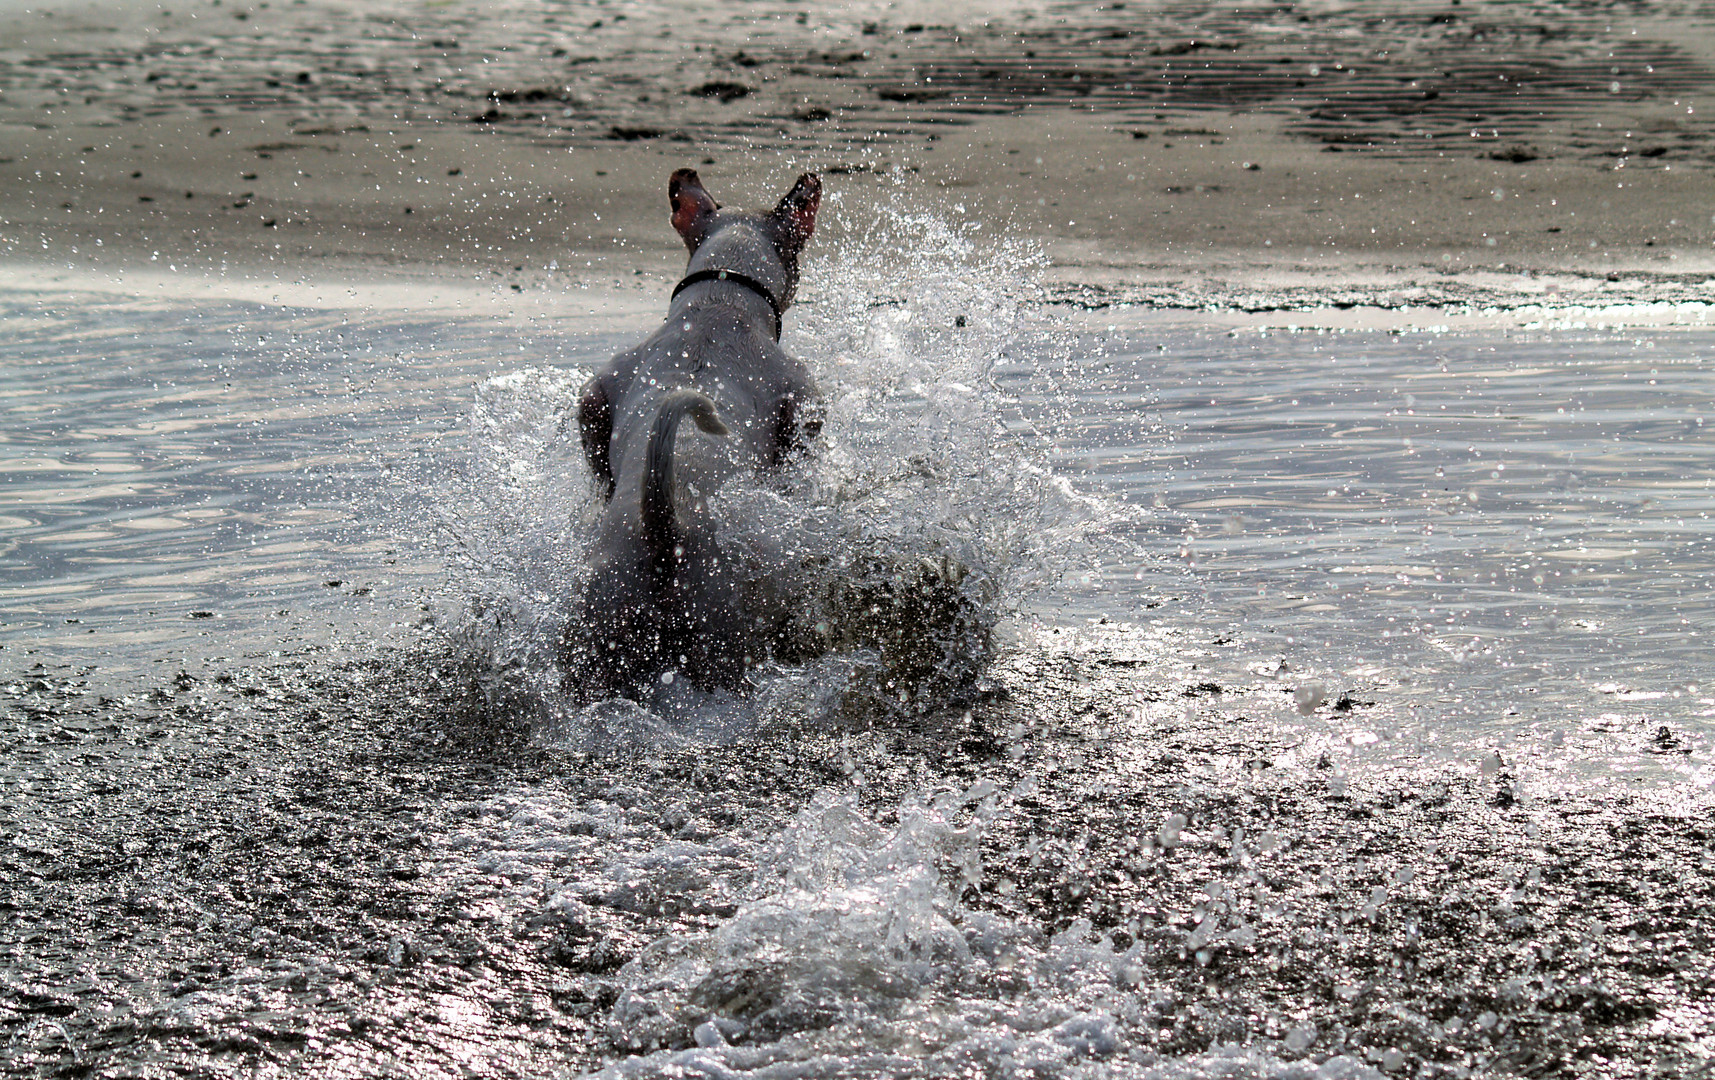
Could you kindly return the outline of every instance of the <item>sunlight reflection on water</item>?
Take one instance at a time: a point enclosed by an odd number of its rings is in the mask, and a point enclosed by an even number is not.
[[[1049,618],[1159,623],[1180,628],[1220,679],[1324,677],[1332,694],[1384,696],[1415,745],[1615,724],[1668,724],[1706,732],[1715,709],[1707,657],[1715,526],[1715,461],[1705,360],[1715,339],[1698,331],[1465,335],[1144,333],[1087,334],[1047,355],[1022,340],[996,382],[1051,448],[1055,466],[1090,490],[1158,509],[1138,525],[1144,550],[1193,568],[1180,602],[1160,604],[1161,574],[1120,564],[1043,602]],[[593,335],[482,322],[247,306],[101,301],[45,304],[17,294],[3,300],[12,339],[6,353],[0,606],[8,647],[117,672],[143,669],[161,654],[276,648],[408,619],[439,571],[409,533],[415,496],[396,478],[425,476],[423,462],[459,453],[475,382],[514,367],[521,335],[530,360],[589,365],[636,332]]]
[[[1699,330],[1635,333],[1351,334],[1179,335],[1147,341],[1134,334],[1092,338],[1076,365],[1058,377],[1047,415],[1059,465],[1093,487],[1174,511],[1178,524],[1147,539],[1151,550],[1175,550],[1206,591],[1206,604],[1160,616],[1211,647],[1212,664],[1229,672],[1292,671],[1339,674],[1353,688],[1389,684],[1387,698],[1419,709],[1424,740],[1449,727],[1461,736],[1569,729],[1617,714],[1626,723],[1678,724],[1706,732],[1714,715],[1707,629],[1715,609],[1715,446],[1707,365],[1715,338]],[[1076,604],[1087,614],[1126,617],[1124,568]],[[1170,436],[1140,445],[1129,431],[1140,408],[1164,420]],[[1019,370],[1019,384],[1042,376]]]
[[[0,314],[12,332],[4,357],[9,376],[0,395],[0,483],[7,529],[0,543],[0,612],[7,640],[47,661],[99,665],[107,677],[141,669],[167,651],[193,664],[201,653],[279,648],[398,618],[412,587],[433,571],[396,527],[410,520],[383,509],[396,505],[394,469],[447,450],[461,438],[473,382],[495,371],[493,327],[456,320],[360,315],[234,303],[146,302],[101,297],[0,296]],[[533,335],[508,327],[509,343]]]

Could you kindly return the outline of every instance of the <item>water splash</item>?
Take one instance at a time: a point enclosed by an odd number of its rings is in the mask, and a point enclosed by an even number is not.
[[[786,347],[809,363],[824,393],[826,420],[817,457],[770,485],[731,484],[710,500],[719,533],[748,576],[786,596],[794,617],[793,643],[752,672],[753,693],[714,696],[667,684],[643,706],[579,702],[562,693],[559,650],[589,571],[584,553],[597,502],[571,430],[581,371],[523,369],[482,385],[471,419],[470,459],[458,491],[439,506],[454,579],[436,618],[496,698],[530,703],[547,738],[591,748],[732,737],[757,716],[793,714],[819,721],[934,708],[967,691],[992,657],[1005,617],[1072,569],[1095,564],[1117,511],[1078,493],[1045,465],[1045,451],[1021,425],[993,373],[1018,348],[1038,357],[1061,330],[1041,311],[1041,250],[1017,240],[978,241],[976,224],[963,225],[901,201],[858,227],[810,269]]]
[[[435,507],[440,546],[448,564],[449,585],[437,596],[433,618],[492,699],[544,701],[558,693],[557,643],[569,615],[570,598],[580,595],[589,570],[581,551],[598,510],[598,494],[578,454],[575,433],[575,395],[588,374],[577,370],[526,368],[480,383],[469,421],[469,454]]]
[[[983,877],[979,849],[984,825],[1000,804],[993,783],[981,782],[966,791],[906,800],[889,826],[867,816],[849,794],[820,794],[759,856],[751,898],[709,934],[670,934],[650,944],[616,974],[620,989],[607,1021],[614,1048],[632,1053],[600,1074],[612,1078],[672,1075],[747,1076],[876,1076],[1053,1075],[1063,1077],[1371,1077],[1380,1075],[1348,1058],[1286,1063],[1261,1048],[1222,1047],[1197,1056],[1164,1058],[1150,1049],[1151,1032],[1180,1005],[1167,987],[1151,988],[1144,944],[1122,949],[1094,935],[1084,919],[1055,935],[964,903],[962,896]],[[657,877],[674,873],[669,851],[640,872]]]

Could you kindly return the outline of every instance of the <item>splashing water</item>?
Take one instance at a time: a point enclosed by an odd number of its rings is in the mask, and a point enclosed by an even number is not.
[[[527,368],[482,382],[469,420],[469,455],[451,490],[435,508],[453,583],[434,617],[492,696],[547,697],[557,684],[555,646],[567,616],[566,599],[580,594],[587,571],[579,549],[597,508],[597,495],[566,428],[575,425],[575,396],[586,374],[573,370]]]
[[[802,646],[775,656],[751,674],[755,692],[741,698],[664,684],[648,703],[576,702],[561,689],[561,647],[589,572],[585,553],[598,503],[575,438],[575,402],[586,372],[528,368],[487,381],[471,414],[470,459],[456,491],[439,502],[455,583],[437,618],[493,695],[529,703],[541,718],[540,731],[559,742],[593,747],[731,738],[754,716],[791,714],[813,721],[933,708],[966,692],[991,658],[1004,617],[1068,571],[1095,562],[1117,510],[1079,494],[1045,466],[1043,449],[1008,424],[1009,399],[994,384],[993,372],[1021,342],[1041,356],[1041,342],[1057,332],[1038,315],[1040,251],[1018,241],[977,242],[975,230],[934,214],[897,206],[868,223],[810,268],[789,349],[808,362],[824,393],[826,420],[818,456],[772,484],[730,484],[710,500],[718,532],[747,576],[789,596]]]
[[[670,1076],[924,1077],[1046,1075],[1069,1078],[1120,1077],[1368,1078],[1381,1075],[1345,1056],[1285,1062],[1271,1053],[1283,1046],[1297,1058],[1317,1032],[1294,1029],[1278,1045],[1222,1046],[1189,1055],[1162,1054],[1152,1047],[1156,1033],[1185,1011],[1205,1008],[1150,975],[1162,967],[1159,950],[1201,946],[1205,931],[1162,930],[1163,941],[1140,939],[1121,946],[1080,918],[1055,934],[982,906],[982,847],[987,827],[1005,818],[1013,794],[981,779],[971,787],[913,795],[876,813],[860,806],[855,789],[821,791],[773,837],[755,842],[734,834],[648,843],[651,795],[615,793],[620,803],[593,802],[578,810],[540,793],[480,808],[476,816],[495,821],[496,832],[456,838],[482,872],[510,877],[534,898],[519,917],[573,927],[574,937],[595,934],[600,910],[652,910],[669,901],[682,911],[723,913],[710,930],[670,932],[648,944],[609,977],[604,1035],[619,1054],[600,1075],[612,1078]],[[606,837],[606,864],[563,881],[537,867],[543,856],[577,847],[586,833]]]

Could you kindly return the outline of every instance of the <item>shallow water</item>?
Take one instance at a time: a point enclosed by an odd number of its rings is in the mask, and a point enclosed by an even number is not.
[[[1009,282],[1033,256],[968,244],[941,222],[896,222],[932,251],[903,271],[874,269],[882,234],[839,255],[808,288],[787,345],[813,361],[833,404],[826,482],[764,504],[806,529],[845,505],[864,520],[852,539],[910,556],[946,549],[1003,589],[1000,660],[961,708],[851,719],[815,691],[848,675],[838,664],[772,672],[754,701],[579,713],[532,725],[474,707],[458,688],[469,667],[550,664],[560,584],[575,580],[582,477],[560,418],[579,374],[649,323],[591,335],[546,322],[97,297],[6,296],[4,648],[12,658],[3,791],[15,829],[6,866],[52,955],[7,938],[8,1069],[47,1074],[100,1061],[215,1075],[316,1067],[378,1075],[409,1059],[432,1075],[610,1069],[614,1075],[1354,1076],[1409,1066],[1431,1076],[1520,1068],[1647,1029],[1709,1033],[1653,959],[1708,938],[1686,879],[1707,866],[1708,836],[1662,807],[1705,805],[1712,703],[1707,658],[1714,464],[1704,332],[1241,334],[1069,316]],[[154,690],[116,704],[90,689]],[[129,929],[106,938],[89,911]]]
[[[993,373],[994,393],[1023,439],[1082,490],[1147,511],[1115,529],[1137,543],[1140,558],[1115,557],[1026,602],[1049,619],[1171,625],[1204,650],[1210,679],[1243,682],[1264,674],[1325,681],[1330,695],[1383,698],[1415,750],[1647,722],[1705,736],[1713,718],[1706,629],[1715,613],[1715,453],[1706,365],[1715,337],[1699,331],[1511,333],[1504,335],[1076,331],[1047,317],[1026,328]],[[108,675],[284,647],[420,621],[417,601],[437,590],[433,493],[414,489],[465,455],[473,384],[500,375],[494,408],[512,408],[506,374],[558,359],[574,368],[557,393],[629,335],[568,334],[547,326],[88,298],[53,305],[22,294],[9,298],[5,557],[0,592],[7,647],[50,663],[93,665]],[[534,453],[553,443],[551,499],[571,496],[580,466],[555,425],[553,395],[536,403]],[[843,374],[858,396],[897,393]],[[919,448],[883,442],[874,453],[909,456]],[[972,373],[941,369],[927,377],[955,384]]]
[[[1059,379],[1047,424],[1057,466],[1093,490],[1167,510],[1146,533],[1146,549],[1173,552],[1193,573],[1201,603],[1154,616],[1210,647],[1209,666],[1219,680],[1279,669],[1325,681],[1331,693],[1384,699],[1413,754],[1440,743],[1455,749],[1599,727],[1663,724],[1707,738],[1714,718],[1708,631],[1715,609],[1715,454],[1708,373],[1715,337],[1705,332],[1579,332],[1425,333],[1114,334],[1091,338],[1078,364]],[[1137,618],[1123,567],[1116,567],[1077,606],[1086,615]],[[1138,437],[1138,411],[1160,421],[1160,438]]]
[[[188,664],[333,640],[362,626],[368,633],[420,617],[412,593],[437,571],[421,559],[430,522],[393,509],[403,503],[427,513],[393,477],[427,455],[446,458],[462,449],[473,383],[502,369],[495,355],[555,358],[566,347],[599,352],[612,346],[603,339],[540,341],[528,327],[197,300],[157,301],[97,294],[51,296],[30,292],[0,298],[10,338],[5,355],[4,555],[0,557],[0,611],[8,647],[44,663],[91,666],[102,680],[147,672],[157,664]]]

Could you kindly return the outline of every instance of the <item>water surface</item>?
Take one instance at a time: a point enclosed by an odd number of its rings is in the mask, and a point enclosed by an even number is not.
[[[1707,629],[1715,610],[1715,443],[1708,434],[1710,332],[1269,333],[1137,328],[1090,331],[1044,316],[1003,350],[989,391],[1020,434],[1081,490],[1144,511],[1114,529],[1139,546],[1139,559],[1116,558],[1025,601],[1051,619],[1173,625],[1203,649],[1218,679],[1290,672],[1327,681],[1330,695],[1384,696],[1417,747],[1647,722],[1704,734],[1712,715]],[[434,484],[466,459],[476,384],[530,366],[586,370],[646,326],[595,335],[538,324],[95,297],[50,302],[29,294],[4,298],[10,328],[5,443],[6,553],[0,567],[0,607],[8,648],[116,673],[307,642],[419,620],[418,602],[438,589]],[[562,444],[549,468],[571,474],[581,466]]]
[[[826,465],[844,502],[782,503],[804,523],[832,504],[860,510],[872,542],[951,544],[1007,588],[1001,654],[980,695],[948,710],[852,720],[809,692],[836,667],[775,674],[769,697],[703,717],[610,710],[575,734],[485,710],[464,684],[473,660],[517,661],[564,607],[539,560],[576,559],[581,466],[560,420],[581,370],[648,329],[647,318],[598,334],[550,321],[101,296],[6,295],[2,589],[8,848],[0,869],[30,915],[4,937],[8,1069],[38,1075],[108,1063],[216,1076],[310,1068],[378,1076],[408,1060],[427,1074],[556,1072],[849,1075],[1264,1076],[1473,1075],[1546,1059],[1697,1057],[1662,1032],[1710,1033],[1697,1008],[1708,843],[1710,542],[1709,331],[1272,334],[1070,317],[956,263],[837,305],[811,287],[786,344],[813,361],[836,406]],[[470,643],[472,597],[494,623],[488,657],[449,656],[443,632]]]
[[[1166,510],[1146,531],[1149,550],[1174,553],[1193,573],[1203,603],[1155,615],[1218,647],[1212,660],[1222,673],[1275,666],[1325,676],[1331,688],[1406,705],[1413,750],[1444,740],[1459,745],[1608,724],[1660,723],[1707,735],[1711,718],[1709,628],[1714,611],[1715,459],[1708,364],[1715,337],[1704,331],[1579,332],[1120,334],[1094,336],[1055,382],[1049,415],[1057,465],[1093,490]],[[1135,620],[1124,567],[1116,567],[1082,604],[1087,613]],[[1140,431],[1139,414],[1161,421],[1155,432]],[[1009,373],[1014,385],[1032,378],[1023,367]]]

